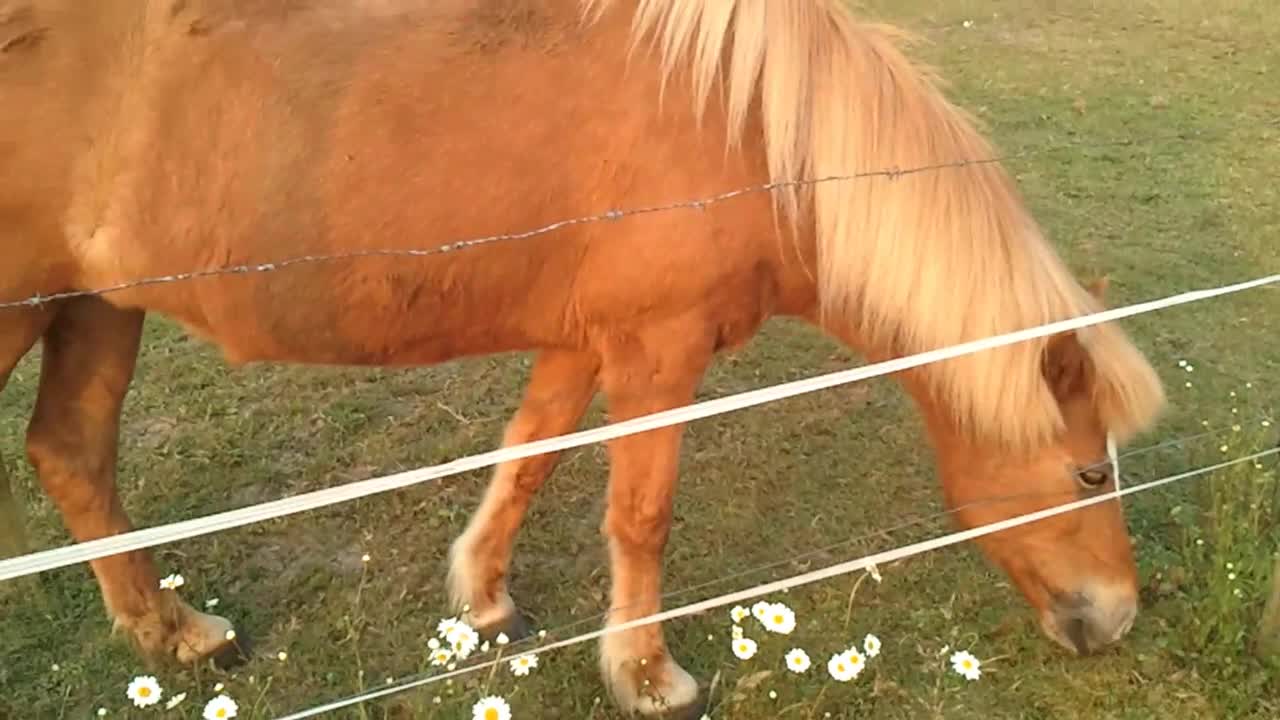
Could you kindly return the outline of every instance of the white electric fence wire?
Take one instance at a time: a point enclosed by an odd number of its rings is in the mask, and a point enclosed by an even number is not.
[[[587,430],[456,459],[446,463],[301,494],[242,508],[29,554],[0,561],[0,581],[251,524],[304,512],[497,464],[587,445],[721,414],[848,383],[857,382],[972,353],[1273,284],[1280,283],[1280,273],[1242,282],[1194,291],[980,339],[891,360],[697,403]]]
[[[1240,463],[1249,462],[1280,452],[1280,446],[1249,455],[1180,473],[1112,492],[1105,493],[893,549],[712,598],[606,627],[524,651],[540,654],[590,641],[613,633],[622,632],[655,623],[696,614],[770,594],[782,592],[804,585],[875,566],[881,566],[917,555],[1104,502],[1111,501],[1128,494],[1150,490],[1181,480],[1217,471]],[[503,661],[495,659],[347,698],[293,713],[277,720],[298,720],[454,678],[491,667]]]

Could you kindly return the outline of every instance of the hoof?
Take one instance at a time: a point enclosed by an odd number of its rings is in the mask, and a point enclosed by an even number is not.
[[[233,669],[246,663],[252,655],[253,641],[248,635],[238,632],[235,640],[227,642],[211,654],[209,658],[217,669],[225,671]]]
[[[510,641],[514,642],[532,637],[533,632],[529,624],[519,612],[515,611],[507,616],[488,622],[475,628],[483,640],[493,641],[501,633],[506,634]]]
[[[247,635],[237,630],[231,639],[227,637],[235,627],[225,618],[198,612],[183,604],[180,610],[182,621],[176,649],[176,658],[180,663],[189,665],[211,660],[218,669],[229,669],[247,661],[251,654],[251,642]]]
[[[648,717],[659,718],[662,720],[699,720],[707,714],[709,707],[707,700],[700,695],[698,699],[691,703],[686,704],[680,707],[661,710],[656,714]]]
[[[604,681],[617,707],[626,715],[648,719],[653,718],[699,720],[707,710],[707,699],[697,681],[682,668],[668,655],[647,664],[629,660],[621,661],[614,659],[614,647],[606,639],[601,659]]]

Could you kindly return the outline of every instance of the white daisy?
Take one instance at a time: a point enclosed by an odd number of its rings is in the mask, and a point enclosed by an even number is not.
[[[866,665],[866,656],[855,647],[846,651],[846,655],[849,661],[853,666],[853,671],[855,677],[862,672]]]
[[[495,641],[499,646],[503,646],[507,645],[510,641],[509,637],[503,632],[500,632],[496,637]]]
[[[531,653],[527,653],[514,658],[510,662],[511,671],[514,675],[521,676],[527,676],[531,670],[536,668],[538,664],[537,656]]]
[[[745,635],[742,627],[735,624],[732,628],[731,635],[733,639],[741,638]]]
[[[186,697],[186,692],[180,693],[172,697],[166,704],[166,709],[171,710],[184,701]]]
[[[438,638],[432,638],[428,640],[427,645],[428,649],[433,650],[437,650],[442,646]]]
[[[185,584],[185,580],[181,574],[173,574],[161,579],[159,583],[160,590],[175,590]]]
[[[224,688],[225,687],[223,683],[220,682],[215,684],[214,688],[214,692],[218,692],[220,693]]]
[[[749,616],[751,612],[742,606],[738,605],[733,608],[730,613],[732,619],[735,624],[739,624]]]
[[[208,609],[214,608],[219,604],[220,600],[216,598],[211,598],[205,601],[204,606]]]
[[[138,707],[147,707],[160,701],[163,691],[154,676],[137,676],[127,685],[126,696]]]
[[[881,647],[881,642],[878,637],[873,634],[868,634],[864,639],[863,649],[864,649],[868,657],[875,657],[879,654]]]
[[[442,638],[447,638],[451,630],[452,630],[460,623],[457,617],[441,619],[437,626],[437,634]]]
[[[763,623],[770,607],[771,603],[762,600],[752,605],[751,610],[752,615]]]
[[[237,716],[238,711],[238,707],[235,701],[225,694],[220,694],[209,701],[206,705],[203,711],[203,716],[204,720],[228,720]]]
[[[458,659],[466,659],[477,647],[480,641],[478,633],[465,623],[459,623],[452,628],[447,639]]]
[[[855,666],[850,657],[851,651],[846,651],[834,655],[829,659],[827,667],[828,671],[832,678],[840,682],[846,682],[852,679],[856,676],[858,671]]]
[[[796,673],[804,673],[811,667],[811,661],[805,650],[798,648],[794,648],[787,653],[785,657],[786,664],[789,670]]]
[[[445,666],[453,657],[452,651],[446,648],[441,648],[434,650],[431,656],[431,664],[435,666]]]
[[[510,720],[511,712],[508,703],[500,697],[494,696],[487,696],[475,703],[472,716],[473,720]]]
[[[780,634],[789,634],[794,630],[796,622],[794,612],[783,603],[774,603],[769,608],[763,622],[768,631]]]
[[[757,645],[755,641],[745,638],[738,638],[733,640],[733,651],[736,657],[742,660],[747,660],[754,656],[757,650]]]
[[[980,666],[981,662],[968,651],[956,651],[950,658],[953,668],[956,672],[970,680],[978,680],[981,674]]]

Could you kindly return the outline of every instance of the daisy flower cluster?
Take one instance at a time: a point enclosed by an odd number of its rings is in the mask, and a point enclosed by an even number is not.
[[[137,708],[147,708],[160,703],[165,692],[155,677],[148,675],[142,675],[133,678],[126,688],[126,696]],[[208,701],[203,709],[202,716],[203,720],[230,720],[238,715],[238,705],[231,697],[224,693],[220,693]],[[166,710],[172,710],[187,698],[186,692],[173,695],[165,704]],[[98,711],[99,716],[105,715],[105,708]],[[222,687],[220,683],[214,691],[221,691]]]
[[[454,660],[464,660],[479,647],[482,652],[488,650],[488,643],[481,646],[478,632],[469,625],[455,617],[442,619],[437,626],[438,638],[431,638],[428,642],[428,647],[431,651],[431,664],[437,666],[446,666],[452,671]]]
[[[760,601],[748,608],[736,606],[731,609],[732,631],[732,651],[737,658],[744,661],[751,659],[757,655],[759,648],[757,641],[749,637],[742,625],[753,617],[767,632],[789,636],[796,626],[795,613],[783,603]],[[827,674],[836,682],[846,683],[855,680],[881,652],[882,642],[875,634],[867,633],[860,644],[855,643],[830,655],[826,663]],[[979,679],[981,675],[981,663],[970,651],[963,650],[952,653],[949,659],[954,672],[971,681]],[[813,664],[809,654],[803,647],[791,647],[783,657],[784,666],[792,673],[803,674],[809,672]]]
[[[437,637],[430,638],[427,643],[432,665],[442,666],[451,671],[457,668],[457,661],[465,660],[477,650],[482,653],[489,652],[490,642],[481,642],[478,631],[457,616],[440,620],[437,626]],[[502,696],[486,695],[472,705],[472,720],[509,720],[512,716],[510,705]],[[508,661],[509,670],[515,677],[526,677],[539,666],[537,654],[528,652],[517,655]],[[494,640],[499,649],[498,661],[501,659],[501,649],[510,643],[510,638],[504,633],[499,633]],[[540,632],[539,637],[545,637],[545,632]]]
[[[736,606],[729,612],[732,620],[732,647],[734,655],[742,660],[748,660],[755,656],[758,650],[758,643],[747,636],[741,624],[750,617],[754,617],[767,632],[785,635],[791,634],[796,626],[795,612],[786,605],[778,602],[758,601],[749,610],[741,606]],[[860,646],[856,644],[832,655],[827,663],[827,669],[832,678],[840,682],[847,682],[857,677],[866,667],[869,660],[880,654],[881,640],[873,634],[867,634]],[[812,665],[811,658],[805,648],[793,647],[784,655],[784,663],[788,670],[799,675],[808,672]]]

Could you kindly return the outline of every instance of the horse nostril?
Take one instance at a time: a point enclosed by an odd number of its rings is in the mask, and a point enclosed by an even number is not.
[[[1081,655],[1086,655],[1090,650],[1085,627],[1085,622],[1082,618],[1076,617],[1067,621],[1065,628],[1065,632],[1068,638],[1075,647],[1076,651]]]

